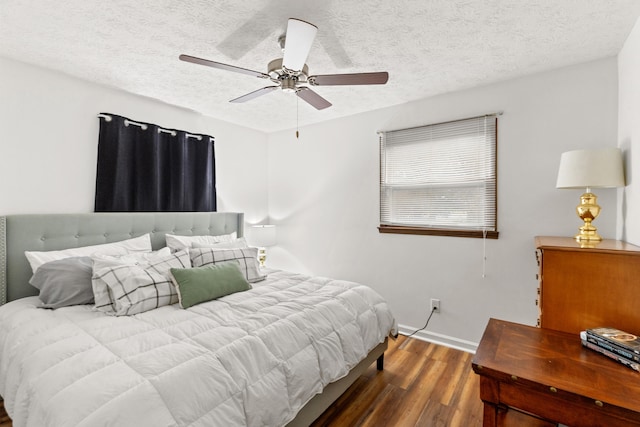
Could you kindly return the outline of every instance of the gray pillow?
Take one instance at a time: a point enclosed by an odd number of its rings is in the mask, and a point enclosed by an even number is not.
[[[71,257],[49,262],[40,266],[30,280],[29,283],[36,288],[40,290],[39,297],[43,303],[42,307],[47,308],[57,308],[75,305],[90,304],[94,303],[94,298],[92,286],[92,259],[89,257]]]

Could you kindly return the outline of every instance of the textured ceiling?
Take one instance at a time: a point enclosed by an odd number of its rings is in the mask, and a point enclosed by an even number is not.
[[[299,100],[299,124],[304,125],[403,103],[434,95],[618,54],[640,13],[640,0],[313,0],[182,0],[0,0],[0,55],[186,108],[230,122],[267,132],[296,127],[296,95],[277,91],[243,104],[231,104],[227,101],[266,85],[261,79],[178,61],[178,56],[183,53],[266,73],[267,62],[282,55],[276,40],[285,30],[289,16],[314,23],[319,29],[307,61],[311,74],[389,71],[390,79],[386,86],[316,87],[316,91],[334,105],[320,112]]]

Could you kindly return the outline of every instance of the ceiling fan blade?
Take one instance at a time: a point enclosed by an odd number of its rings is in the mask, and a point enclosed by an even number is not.
[[[370,73],[336,74],[311,76],[308,78],[309,84],[316,86],[356,85],[363,85],[386,84],[389,76],[387,72],[372,72]]]
[[[240,103],[248,101],[256,98],[266,94],[274,90],[279,88],[279,86],[268,86],[249,93],[234,99],[233,99],[228,102],[236,103]]]
[[[270,78],[268,74],[243,68],[221,63],[213,61],[187,55],[181,54],[179,57],[180,60],[187,62],[198,64],[215,68],[223,70],[235,72],[266,79]]]
[[[317,109],[320,110],[330,107],[332,104],[312,90],[305,87],[300,87],[296,93],[298,97],[299,97]]]
[[[329,31],[323,31],[318,37],[318,41],[332,60],[332,61],[338,68],[343,69],[353,66],[353,63],[345,49],[342,42],[331,28],[329,28]]]
[[[283,61],[283,66],[288,70],[296,72],[302,71],[313,42],[317,32],[317,27],[311,24],[301,20],[291,18],[288,21],[285,43]]]
[[[237,61],[252,49],[267,38],[271,37],[273,29],[281,26],[281,17],[277,17],[270,13],[269,4],[265,4],[261,9],[256,9],[252,16],[216,45],[217,49],[227,57]]]

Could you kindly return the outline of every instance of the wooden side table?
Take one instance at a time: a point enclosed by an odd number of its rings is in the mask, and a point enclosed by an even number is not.
[[[517,412],[519,416],[531,420],[525,425],[541,425],[552,426],[560,423],[570,426],[591,427],[640,426],[640,372],[635,371],[582,346],[578,335],[565,332],[533,327],[494,319],[490,319],[472,362],[473,370],[480,375],[480,396],[484,403],[484,426],[523,425],[522,421],[513,425],[508,422],[510,412]]]

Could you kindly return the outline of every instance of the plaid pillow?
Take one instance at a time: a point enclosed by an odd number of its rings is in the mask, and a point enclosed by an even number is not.
[[[241,271],[248,282],[253,283],[263,280],[267,277],[261,273],[257,257],[258,249],[253,247],[247,248],[225,249],[203,248],[193,248],[189,250],[189,253],[193,267],[199,267],[226,261],[237,260],[239,264]]]
[[[100,268],[94,268],[92,282],[94,293],[96,297],[95,309],[117,315],[130,315],[140,313],[166,305],[178,303],[178,295],[170,277],[170,268],[187,268],[191,266],[187,251],[181,251],[164,257],[159,257],[142,264],[113,264]]]

